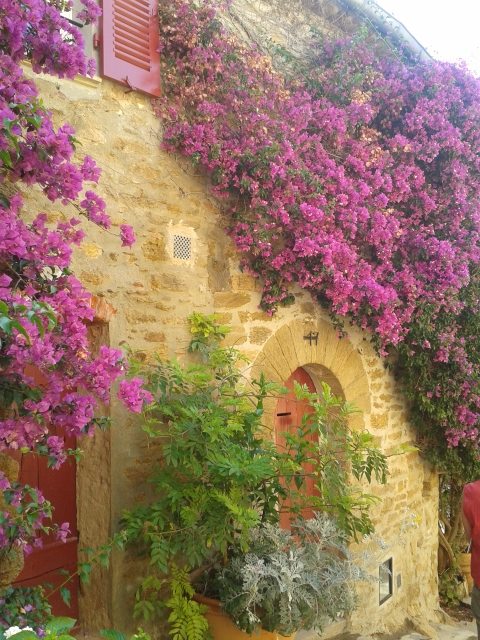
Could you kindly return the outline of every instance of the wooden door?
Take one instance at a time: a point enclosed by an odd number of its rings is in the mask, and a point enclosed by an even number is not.
[[[289,432],[294,433],[300,424],[304,415],[313,413],[313,410],[307,400],[298,400],[293,392],[295,382],[306,386],[310,392],[315,393],[316,389],[314,384],[309,374],[303,368],[299,368],[284,382],[284,386],[289,390],[287,394],[278,400],[276,409],[275,436],[277,447],[285,448],[285,434]],[[288,530],[291,526],[291,521],[296,519],[289,514],[282,512],[280,516],[280,525]],[[307,477],[305,481],[304,491],[307,496],[315,494],[314,481],[312,477]],[[307,508],[302,511],[303,518],[311,518],[313,515],[313,509]],[[312,469],[311,465],[307,464],[304,467],[304,472],[308,474]],[[289,502],[287,498],[285,502],[285,507],[288,507]]]
[[[64,603],[58,588],[66,579],[66,573],[73,574],[77,571],[78,538],[76,492],[76,461],[71,455],[60,468],[55,470],[48,467],[46,457],[31,453],[13,455],[20,465],[19,482],[39,489],[53,507],[53,523],[59,525],[65,522],[69,522],[70,532],[65,542],[58,540],[54,534],[42,537],[42,547],[34,548],[25,558],[25,567],[14,584],[18,586],[27,586],[44,585],[46,593],[53,593],[49,598],[54,615],[67,615],[78,619],[78,580],[77,576],[66,585],[70,592],[70,606]],[[64,436],[66,450],[76,448],[76,439],[72,436]],[[41,374],[32,369],[32,373],[40,385],[44,384]]]
[[[70,533],[65,543],[57,540],[55,535],[42,536],[43,547],[36,548],[26,557],[24,569],[15,582],[17,586],[45,585],[45,591],[52,594],[49,598],[54,615],[66,615],[78,619],[78,576],[68,583],[71,599],[71,606],[67,606],[62,600],[59,589],[55,590],[66,578],[66,571],[73,575],[77,570],[78,537],[76,515],[76,462],[70,455],[66,461],[58,470],[48,469],[46,457],[28,453],[20,458],[20,482],[39,488],[47,500],[51,502],[54,509],[53,522],[57,524],[68,522],[70,526]],[[75,448],[75,438],[66,438],[66,448]]]
[[[76,574],[78,568],[79,522],[82,529],[82,546],[91,547],[107,541],[110,529],[110,511],[109,498],[105,502],[105,510],[89,509],[101,499],[103,505],[103,495],[99,490],[104,482],[108,484],[110,476],[109,457],[110,453],[108,436],[98,440],[98,434],[81,445],[88,453],[87,460],[80,460],[79,487],[81,494],[79,502],[81,506],[80,517],[77,519],[77,464],[71,455],[58,471],[48,468],[45,458],[34,454],[14,455],[20,464],[20,482],[39,488],[54,507],[54,523],[70,522],[70,534],[65,543],[56,540],[55,536],[44,537],[42,548],[34,550],[26,559],[25,566],[15,584],[28,586],[49,584],[45,592],[54,592],[49,599],[55,615],[64,615],[79,619],[79,580]],[[97,567],[95,588],[82,594],[82,622],[91,628],[111,627],[110,619],[101,618],[107,606],[110,584],[106,569]],[[98,356],[102,344],[109,345],[108,323],[114,311],[103,298],[92,297],[92,306],[95,311],[95,321],[88,326],[88,338],[92,356]],[[67,606],[62,600],[58,587],[65,581],[67,573],[76,577],[67,584],[71,597],[71,605]],[[78,446],[75,437],[66,437],[65,449],[74,449]],[[29,372],[40,385],[47,383],[39,372],[33,369]],[[98,407],[99,415],[107,415],[106,407]],[[102,458],[94,447],[101,447]],[[94,525],[89,532],[88,524],[91,520]]]

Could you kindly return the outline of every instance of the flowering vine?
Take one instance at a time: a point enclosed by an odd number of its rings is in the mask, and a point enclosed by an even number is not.
[[[72,78],[77,74],[93,74],[94,62],[85,58],[81,32],[60,14],[71,6],[63,0],[0,0],[0,451],[36,452],[48,456],[50,465],[57,468],[66,458],[64,436],[79,436],[90,433],[97,422],[95,412],[98,402],[109,402],[111,385],[127,368],[122,351],[102,346],[98,358],[91,355],[87,335],[87,323],[94,319],[90,296],[70,270],[72,250],[84,237],[78,216],[83,216],[106,230],[111,226],[104,202],[88,185],[98,183],[100,171],[92,158],[86,156],[79,162],[74,160],[75,144],[74,131],[68,123],[55,129],[50,113],[40,99],[34,82],[26,78],[20,63],[27,56],[34,71]],[[7,508],[0,511],[0,551],[13,545],[27,550],[36,534],[47,529],[50,507],[37,490],[20,485],[0,471],[0,494]],[[38,185],[48,199],[65,207],[65,218],[54,225],[47,223],[47,214],[39,213],[30,223],[25,221],[23,197],[14,189],[17,181],[26,186]],[[122,391],[133,411],[149,398],[137,381],[123,381]],[[96,20],[100,8],[91,0],[82,0],[84,7],[78,17],[85,22]],[[121,225],[120,234],[123,246],[130,246],[136,240],[129,225]],[[60,540],[68,534],[67,524],[58,528]]]
[[[214,1],[172,0],[159,6],[164,92],[156,107],[165,124],[164,145],[198,162],[210,175],[213,192],[224,201],[228,229],[242,257],[242,266],[263,281],[262,307],[269,312],[293,300],[289,285],[296,282],[336,316],[345,317],[368,332],[382,355],[397,350],[398,364],[418,424],[429,425],[421,433],[427,449],[441,449],[444,462],[452,448],[476,465],[480,400],[476,334],[471,331],[471,317],[478,312],[477,282],[480,253],[480,83],[464,68],[445,63],[416,61],[388,54],[369,39],[318,43],[309,63],[297,61],[280,73],[255,47],[238,41],[222,27],[218,12],[223,6]]]

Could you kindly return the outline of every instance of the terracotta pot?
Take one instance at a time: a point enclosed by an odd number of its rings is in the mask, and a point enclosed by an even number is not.
[[[194,597],[196,601],[207,606],[208,610],[206,614],[213,640],[246,640],[250,639],[257,640],[285,640],[285,638],[293,640],[294,635],[286,637],[274,632],[270,632],[262,630],[251,635],[239,629],[222,609],[219,601],[198,594]]]
[[[0,589],[12,584],[15,579],[22,571],[24,564],[24,556],[23,551],[17,548],[13,548],[8,551],[0,553]]]
[[[471,573],[471,553],[460,553],[457,558],[457,562],[460,569],[464,577],[467,582],[468,588],[469,593],[472,591],[474,582]]]

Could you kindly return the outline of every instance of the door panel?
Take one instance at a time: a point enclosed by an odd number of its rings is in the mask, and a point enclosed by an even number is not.
[[[313,413],[313,409],[306,400],[299,400],[295,397],[294,390],[294,382],[307,386],[308,390],[314,394],[316,391],[315,386],[309,374],[303,368],[299,368],[284,382],[284,386],[289,390],[287,394],[278,400],[276,410],[275,433],[276,443],[278,447],[285,448],[285,434],[290,432],[295,433],[297,428],[301,423],[303,416]],[[304,491],[306,495],[314,495],[315,491],[313,478],[307,476],[304,487]],[[280,513],[280,524],[283,528],[290,529],[293,518],[289,514]],[[301,514],[305,518],[311,518],[313,515],[313,509],[304,509]],[[305,473],[309,473],[312,469],[312,465],[306,464],[304,468]],[[289,500],[287,499],[284,504],[288,508]],[[311,436],[312,441],[315,436]]]
[[[65,543],[57,540],[55,535],[42,536],[43,546],[32,550],[25,558],[25,567],[14,584],[20,586],[46,585],[46,593],[51,592],[65,580],[65,571],[75,573],[77,569],[78,538],[76,512],[76,464],[74,458],[69,456],[66,462],[57,470],[49,469],[45,457],[29,453],[20,456],[20,482],[38,488],[52,504],[54,510],[53,519],[54,524],[70,523],[70,534]],[[52,605],[54,615],[65,615],[78,618],[78,577],[67,584],[71,594],[71,607],[67,606],[62,600],[58,589],[49,599]],[[68,436],[65,440],[65,448],[75,448],[75,438]]]

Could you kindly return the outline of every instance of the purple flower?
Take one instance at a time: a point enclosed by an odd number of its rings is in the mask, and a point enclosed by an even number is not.
[[[122,246],[130,247],[134,244],[136,240],[133,228],[130,226],[123,223],[120,227],[120,237],[122,242]]]
[[[153,400],[153,395],[148,391],[142,388],[143,380],[140,378],[133,378],[128,380],[124,380],[120,383],[118,396],[131,412],[136,413],[140,413],[142,410],[145,404],[150,404]]]
[[[102,11],[98,4],[96,0],[80,0],[84,7],[76,16],[77,19],[87,24],[94,22],[102,15]]]
[[[58,540],[64,543],[66,543],[70,531],[69,522],[65,522],[58,526],[58,528],[56,534]]]

